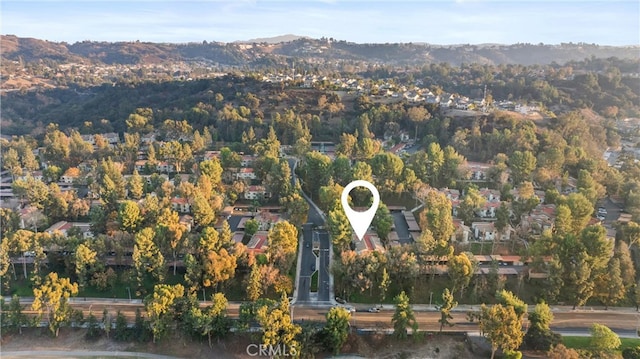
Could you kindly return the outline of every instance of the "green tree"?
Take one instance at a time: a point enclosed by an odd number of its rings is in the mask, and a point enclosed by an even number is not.
[[[154,242],[155,233],[152,228],[146,228],[136,234],[135,239],[133,252],[132,256],[133,264],[137,279],[139,288],[141,288],[144,281],[147,276],[150,276],[157,281],[161,282],[164,276],[165,268],[164,263],[165,265],[164,257]]]
[[[266,304],[259,305],[255,311],[255,316],[259,325],[263,328],[262,345],[275,347],[279,346],[286,347],[289,353],[300,353],[300,349],[299,344],[296,340],[296,336],[301,333],[301,327],[293,322],[290,314],[289,303],[286,293],[282,293],[281,299],[275,306]]]
[[[96,268],[95,267],[97,260],[97,252],[83,243],[76,248],[75,253],[75,268],[76,274],[78,278],[80,288],[84,288],[87,284],[88,278]]]
[[[343,155],[339,155],[332,161],[332,174],[333,178],[338,184],[342,186],[346,186],[352,180],[351,173],[351,163],[349,158]]]
[[[478,189],[475,185],[470,185],[472,186],[467,187],[466,192],[458,209],[458,217],[463,220],[465,224],[470,225],[473,219],[476,215],[475,212],[483,206],[486,200],[480,193]]]
[[[298,231],[294,225],[286,221],[282,221],[275,224],[271,230],[269,230],[267,238],[269,245],[266,251],[266,254],[270,261],[272,263],[283,272],[288,271],[292,264],[298,248]]]
[[[527,313],[528,307],[526,303],[511,292],[506,290],[502,290],[496,293],[496,298],[499,304],[501,304],[504,306],[508,306],[513,307],[515,312],[519,319],[523,320],[524,317]]]
[[[8,170],[11,174],[14,180],[23,173],[21,165],[19,159],[19,155],[17,151],[13,148],[9,148],[3,155],[3,167]]]
[[[177,299],[183,297],[184,293],[184,287],[179,284],[174,285],[158,284],[154,286],[154,292],[146,297],[144,302],[146,311],[149,317],[150,324],[154,343],[159,339],[166,334],[168,325],[174,311],[174,306]]]
[[[407,339],[407,327],[411,327],[414,335],[417,332],[418,326],[413,310],[410,305],[409,296],[403,291],[393,299],[396,307],[395,312],[392,318],[392,322],[394,327],[394,336],[400,339]]]
[[[196,195],[193,202],[192,207],[192,211],[195,224],[200,227],[205,227],[211,224],[215,219],[215,213],[206,198],[201,195]]]
[[[382,302],[385,300],[388,289],[390,284],[391,284],[390,277],[386,268],[384,266],[382,272],[380,279],[379,289],[380,297],[380,301]]]
[[[173,259],[174,275],[176,275],[177,260],[178,254],[186,239],[184,235],[186,229],[184,225],[180,223],[178,213],[168,208],[163,208],[157,220],[156,233],[156,237],[161,247],[166,249],[165,252],[169,250]]]
[[[221,184],[222,180],[223,167],[218,159],[214,157],[214,158],[200,162],[199,168],[201,175],[208,177],[210,181],[214,188],[218,188]]]
[[[591,350],[597,354],[610,353],[618,349],[621,345],[621,341],[618,335],[605,325],[594,323],[591,327],[590,331],[591,335],[590,339],[590,343]]]
[[[12,233],[20,228],[20,217],[17,212],[7,208],[0,208],[0,236],[4,238],[7,234]]]
[[[453,294],[446,287],[443,293],[442,298],[443,302],[439,309],[440,310],[441,318],[439,319],[440,327],[440,332],[442,332],[444,326],[446,325],[450,327],[454,325],[450,320],[453,319],[451,312],[458,304],[454,299]]]
[[[252,236],[257,232],[259,228],[259,224],[257,220],[253,219],[252,219],[245,221],[245,234],[248,236]]]
[[[187,317],[194,329],[202,335],[207,337],[209,345],[212,348],[212,338],[216,337],[220,338],[224,336],[229,332],[230,324],[227,314],[227,310],[228,302],[223,293],[217,293],[212,296],[212,305],[204,309],[204,310],[196,306],[192,306],[188,312]]]
[[[498,348],[504,351],[514,351],[521,345],[524,334],[521,329],[522,323],[512,306],[505,306],[498,304],[490,307],[483,306],[480,324],[480,329],[491,343],[492,349],[492,353],[491,358],[493,359]]]
[[[420,215],[420,223],[423,230],[428,230],[432,233],[434,240],[439,241],[449,242],[453,233],[455,232],[455,228],[453,224],[451,200],[450,202],[444,194],[434,190],[430,190],[423,199],[424,203],[424,209]]]
[[[263,278],[262,277],[262,272],[257,264],[254,263],[251,267],[251,270],[248,278],[247,279],[247,289],[246,287],[247,295],[247,299],[254,302],[259,299],[262,294],[263,283],[262,282]]]
[[[307,222],[307,218],[309,210],[309,205],[306,200],[300,195],[301,189],[297,186],[298,188],[286,197],[281,197],[280,202],[287,210],[289,217],[290,222],[296,226],[301,226]],[[245,233],[246,231],[246,222],[245,224]]]
[[[590,173],[587,170],[581,169],[578,174],[577,182],[576,185],[579,193],[580,193],[593,205],[595,205],[599,197],[597,185]]]
[[[128,191],[130,196],[135,199],[141,199],[144,193],[144,179],[139,175],[138,171],[134,169],[133,175],[129,179],[127,186]]]
[[[123,313],[119,309],[116,316],[114,332],[114,337],[113,337],[115,341],[128,341],[132,339],[132,332],[128,326],[127,320]]]
[[[17,330],[19,334],[22,334],[22,327],[28,325],[30,321],[26,314],[23,311],[23,307],[20,301],[20,297],[14,294],[10,301],[8,305],[4,305],[4,300],[2,297],[0,301],[3,313],[3,321],[2,326],[3,330],[6,327],[12,330]]]
[[[306,190],[313,198],[317,198],[320,187],[327,185],[331,176],[331,159],[327,156],[316,151],[313,151],[306,154],[301,169],[301,177],[303,180],[303,186]]]
[[[124,201],[120,206],[118,213],[118,221],[122,230],[129,233],[135,233],[142,221],[141,210],[137,203],[133,201]]]
[[[578,233],[585,228],[589,221],[594,210],[593,206],[589,200],[580,193],[571,193],[567,199],[567,204],[571,211],[572,219],[572,225],[573,233]]]
[[[85,334],[85,338],[88,340],[92,341],[96,340],[100,337],[101,333],[99,324],[97,319],[93,312],[90,312],[86,322],[87,328],[87,330]]]
[[[375,177],[375,181],[381,192],[390,192],[399,193],[403,191],[404,189],[401,182],[404,166],[402,159],[396,155],[388,152],[384,152],[376,155],[370,161],[372,172]]]
[[[234,277],[237,264],[237,259],[234,255],[229,253],[226,249],[222,248],[217,252],[211,251],[208,253],[203,262],[203,285],[206,287],[216,287],[220,284]]]
[[[332,351],[334,355],[338,355],[343,345],[345,344],[349,334],[350,326],[351,313],[347,310],[341,307],[332,307],[326,315],[326,324],[323,330],[324,340],[326,346]]]
[[[422,106],[418,107],[412,107],[407,110],[408,119],[415,124],[415,135],[414,139],[418,142],[418,126],[423,123],[427,121],[431,118],[431,114],[423,107]]]
[[[559,205],[556,209],[556,218],[554,222],[553,231],[554,235],[563,236],[573,232],[571,209],[566,205]]]
[[[68,304],[69,297],[77,295],[78,291],[78,287],[77,283],[71,283],[68,278],[60,278],[57,273],[51,272],[45,278],[44,282],[40,286],[33,288],[34,298],[32,305],[32,310],[36,311],[40,316],[44,313],[49,326],[50,331],[57,337],[61,326],[70,320],[74,310]]]
[[[372,225],[381,240],[385,242],[387,241],[389,233],[390,233],[393,225],[393,218],[390,213],[387,207],[384,203],[380,203],[372,222]]]
[[[515,185],[519,184],[523,181],[529,179],[533,171],[536,167],[536,157],[529,151],[514,151],[510,157],[508,163],[511,170],[511,177]]]
[[[332,240],[334,247],[340,252],[347,250],[351,244],[352,234],[351,226],[342,207],[343,206],[335,206],[334,209],[329,212],[327,216],[327,224]]]
[[[610,305],[615,305],[624,299],[626,294],[620,267],[620,259],[613,257],[609,260],[606,272],[599,275],[595,282],[595,297],[599,299],[605,306],[606,311]]]
[[[536,305],[534,311],[528,315],[529,327],[525,335],[523,343],[528,348],[534,350],[539,350],[548,351],[553,347],[559,345],[561,342],[561,335],[552,332],[549,327],[550,324],[553,320],[553,313],[547,304],[543,302]]]
[[[28,175],[23,179],[18,179],[11,184],[13,194],[22,199],[26,199],[31,205],[39,209],[43,209],[47,203],[49,196],[49,189],[42,181],[35,179],[30,175]]]
[[[336,154],[339,156],[344,156],[348,158],[353,158],[356,156],[357,148],[357,144],[358,140],[357,135],[343,133],[340,138],[340,142],[336,147]]]
[[[448,262],[448,275],[452,281],[452,291],[460,291],[461,295],[463,291],[468,285],[475,272],[475,268],[472,262],[466,253],[461,253],[451,257]]]

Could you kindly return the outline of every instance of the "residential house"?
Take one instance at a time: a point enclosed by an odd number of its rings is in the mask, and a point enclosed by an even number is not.
[[[245,168],[247,167],[239,169],[239,170],[236,174],[236,178],[242,180],[252,180],[257,179],[257,177],[255,173],[253,168]]]
[[[469,237],[471,232],[471,229],[467,226],[462,221],[458,219],[454,219],[453,222],[455,230],[453,234],[451,236],[451,241],[453,242],[457,242],[466,243],[469,241]]]
[[[94,135],[81,135],[82,140],[92,145],[95,145],[95,140]]]
[[[149,133],[141,135],[141,136],[140,140],[143,145],[149,145],[156,141],[156,133],[152,132],[150,133]]]
[[[357,253],[371,252],[374,251],[385,252],[385,249],[380,240],[378,236],[374,232],[368,231],[360,241],[354,233],[352,240],[355,244]]]
[[[100,135],[110,144],[108,145],[114,146],[120,143],[120,139],[118,134],[113,132],[109,132],[111,133],[104,133]]]
[[[134,162],[135,169],[139,172],[141,172],[145,170],[147,162],[149,162],[146,160],[138,160]]]
[[[81,171],[76,167],[69,167],[65,172],[60,178],[60,182],[66,184],[72,184],[80,177],[81,173]]]
[[[259,200],[263,199],[270,198],[270,193],[266,190],[264,186],[247,186],[244,192],[244,198],[250,200]]]
[[[166,173],[171,173],[175,172],[175,166],[172,164],[166,161],[159,161],[156,166],[156,170],[157,172]]]
[[[242,168],[243,167],[248,167],[252,166],[255,160],[255,157],[250,155],[242,155],[240,164]]]
[[[469,172],[469,181],[488,181],[489,175],[489,171],[494,166],[488,163],[476,162],[467,162],[465,168]]]
[[[504,233],[499,233],[495,227],[494,222],[473,222],[471,226],[475,239],[479,241],[507,240],[509,240],[511,235],[512,228],[509,226],[502,232]]]
[[[187,232],[191,232],[192,228],[194,224],[194,220],[192,216],[186,214],[179,217],[179,224],[183,225],[185,227],[186,231]]]
[[[37,208],[33,206],[27,206],[19,210],[18,209],[19,221],[19,225],[21,229],[34,229],[42,224],[46,224],[47,218],[42,211]]]
[[[256,254],[264,252],[268,246],[268,231],[260,230],[255,233],[252,237],[247,245],[247,252]]]
[[[203,156],[203,159],[206,160],[210,160],[215,159],[213,158],[220,159],[221,158],[221,154],[220,151],[206,151]]]
[[[179,197],[173,197],[171,200],[171,205],[173,210],[178,212],[179,213],[190,213],[191,207],[190,203],[189,203],[188,199]]]
[[[66,237],[69,230],[73,227],[79,228],[82,234],[85,239],[91,238],[95,237],[93,233],[90,229],[90,223],[84,222],[75,222],[59,221],[48,228],[44,231],[49,234],[53,234],[57,232],[61,234]]]
[[[273,213],[266,211],[259,211],[254,218],[258,222],[260,231],[267,231],[273,227],[276,223],[282,220],[281,216],[277,213]]]
[[[520,223],[518,227],[519,232],[537,235],[541,234],[544,231],[552,228],[555,218],[556,206],[553,204],[549,204],[545,205],[539,205],[529,213],[522,214]]]

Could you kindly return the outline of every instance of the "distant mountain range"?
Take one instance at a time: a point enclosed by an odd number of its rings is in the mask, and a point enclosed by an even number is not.
[[[246,40],[238,40],[233,43],[242,43],[246,44],[255,43],[259,43],[276,44],[285,42],[289,42],[304,38],[308,38],[310,37],[296,35],[292,34],[288,34],[279,36],[263,38],[258,38]]]
[[[454,65],[465,63],[498,64],[520,64],[525,65],[557,63],[562,64],[573,60],[577,61],[592,57],[602,58],[615,57],[627,59],[639,59],[640,46],[618,47],[579,43],[569,43],[557,45],[529,44],[500,45],[494,44],[470,45],[435,45],[412,43],[360,44],[329,39],[313,39],[295,35],[288,35],[232,43],[210,42],[180,44],[137,42],[100,42],[86,41],[69,44],[29,38],[22,38],[11,35],[1,35],[0,42],[2,60],[23,61],[27,62],[45,60],[68,63],[105,64],[149,64],[182,61],[197,61],[221,66],[256,67],[285,64],[290,57],[317,64],[343,62],[356,64],[419,65],[445,62]]]

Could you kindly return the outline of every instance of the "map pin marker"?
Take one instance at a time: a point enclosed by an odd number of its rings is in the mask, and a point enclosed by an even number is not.
[[[341,197],[341,202],[346,215],[355,233],[359,240],[363,239],[375,215],[379,205],[380,199],[379,193],[374,185],[367,181],[363,180],[357,180],[348,184],[343,190]],[[367,211],[361,212],[355,211],[349,207],[348,196],[351,190],[356,187],[365,187],[372,193],[373,199],[373,204]]]

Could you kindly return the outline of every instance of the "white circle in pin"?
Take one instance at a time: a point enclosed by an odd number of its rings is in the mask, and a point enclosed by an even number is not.
[[[376,213],[380,202],[380,196],[375,186],[369,182],[364,180],[357,180],[348,184],[343,190],[341,197],[341,203],[348,219],[355,233],[359,240],[363,239]],[[350,208],[348,201],[348,196],[351,190],[356,187],[365,187],[372,193],[373,199],[372,206],[367,211],[361,212],[357,212]]]

